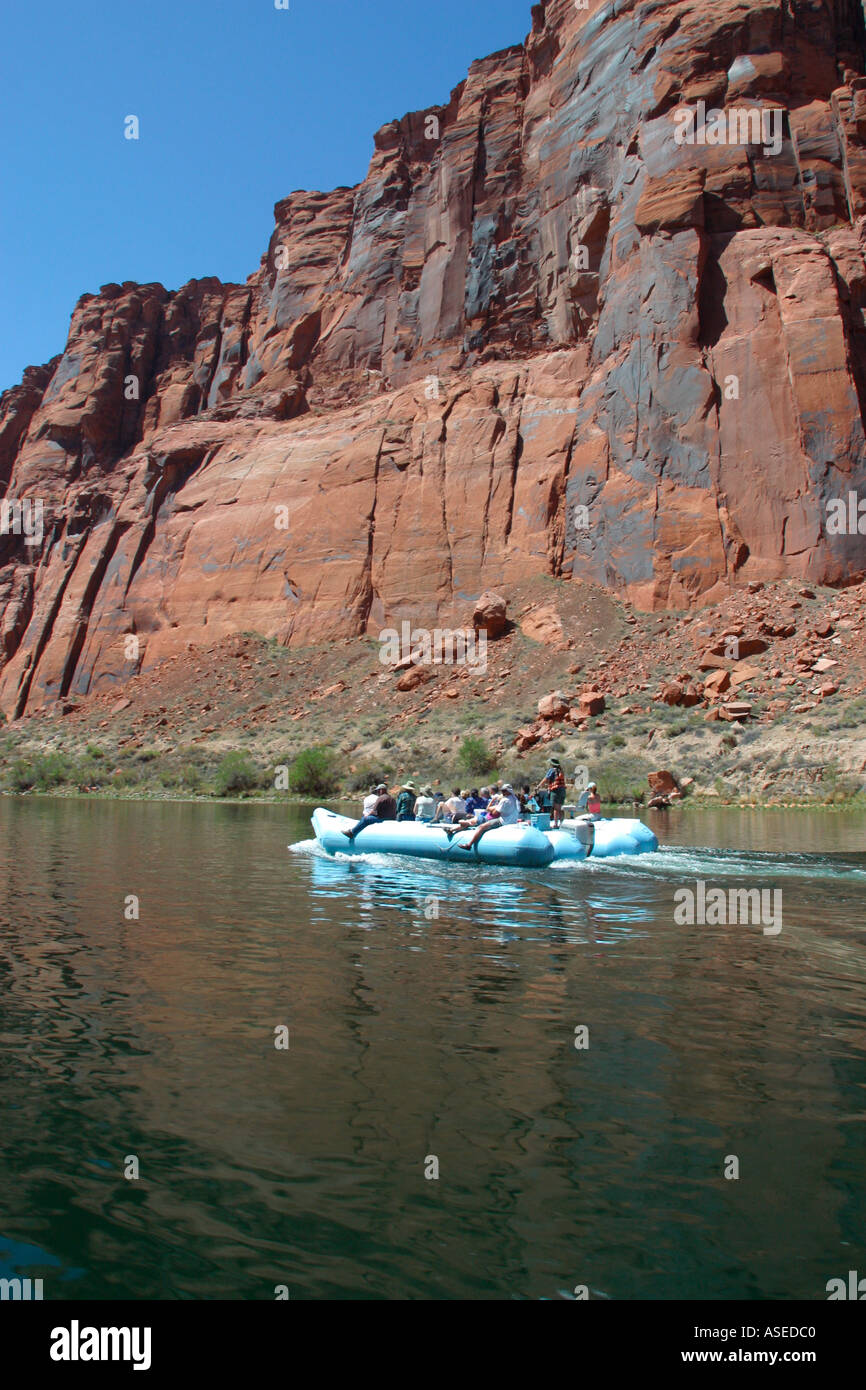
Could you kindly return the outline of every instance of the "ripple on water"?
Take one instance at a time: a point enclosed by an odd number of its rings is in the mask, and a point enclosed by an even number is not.
[[[0,1154],[0,1266],[46,1280],[46,1297],[269,1297],[285,1281],[294,1297],[564,1298],[580,1282],[608,1297],[816,1297],[862,1246],[866,859],[848,822],[713,815],[712,820],[669,818],[660,854],[522,872],[377,856],[330,858],[317,849],[304,814],[277,808],[0,802],[0,910],[4,1120]],[[677,927],[673,893],[693,881],[783,888],[784,930],[773,939],[754,927]],[[747,1182],[725,1184],[720,1173],[725,1154],[738,1153]],[[140,1156],[141,1182],[122,1179],[127,1154]],[[140,898],[140,920],[124,920],[127,894]],[[289,1027],[289,1049],[274,1048],[276,1026]],[[438,1183],[423,1177],[430,1155],[441,1165]]]

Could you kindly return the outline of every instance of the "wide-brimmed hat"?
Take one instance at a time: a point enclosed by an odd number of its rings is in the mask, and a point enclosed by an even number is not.
[[[549,757],[548,761],[550,765],[554,765],[558,767],[561,765],[559,760],[554,757]]]
[[[414,782],[408,781],[403,784],[403,790],[410,790],[415,791]]]
[[[432,786],[429,785],[422,787],[422,794],[426,796],[433,796],[433,790]]]

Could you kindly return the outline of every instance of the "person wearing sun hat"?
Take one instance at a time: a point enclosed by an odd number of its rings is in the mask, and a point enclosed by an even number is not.
[[[408,781],[401,786],[397,798],[397,821],[410,821],[416,818],[415,808],[417,799],[413,781]]]
[[[389,792],[385,783],[379,783],[376,789],[377,798],[371,812],[365,815],[349,830],[344,830],[340,832],[352,841],[367,825],[396,819],[397,815],[396,802]]]
[[[548,793],[550,798],[551,818],[551,828],[556,829],[562,824],[563,811],[566,795],[566,780],[559,759],[550,756],[548,763],[548,769],[538,786],[537,790],[542,790]]]
[[[424,822],[431,822],[435,813],[436,805],[432,785],[426,785],[421,788],[420,794],[416,800],[414,810],[415,819]]]

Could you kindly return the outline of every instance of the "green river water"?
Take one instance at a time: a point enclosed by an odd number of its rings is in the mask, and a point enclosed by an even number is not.
[[[329,861],[310,842],[309,811],[295,807],[10,799],[0,802],[0,1276],[43,1278],[44,1298],[272,1299],[283,1284],[293,1299],[563,1299],[585,1285],[594,1299],[826,1299],[826,1281],[866,1267],[866,851],[864,816],[720,809],[649,816],[663,846],[656,856],[527,872],[389,860]],[[674,892],[697,883],[782,890],[783,930],[770,936],[757,925],[677,925]],[[274,1046],[279,1026],[288,1027],[288,1048]]]

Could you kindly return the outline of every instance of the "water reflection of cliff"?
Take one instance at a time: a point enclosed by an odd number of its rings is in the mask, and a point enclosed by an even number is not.
[[[68,1290],[144,1296],[266,1297],[282,1281],[298,1296],[549,1297],[580,1282],[611,1297],[820,1296],[862,1214],[862,1125],[855,1124],[862,1081],[863,966],[844,931],[858,880],[797,877],[794,904],[779,940],[745,928],[674,928],[671,876],[606,867],[587,874],[447,872],[433,866],[334,862],[285,850],[308,831],[302,819],[274,808],[0,802],[0,856],[4,1058],[3,1227],[87,1271]],[[120,1175],[124,1154],[139,1154],[143,1180],[126,1184]],[[282,1022],[292,1030],[289,1052],[275,1051],[272,1030]],[[740,1156],[740,1181],[723,1180],[724,1156]],[[140,921],[123,921],[124,898],[139,895]],[[424,1159],[438,1156],[439,1182],[424,1180]],[[574,1050],[576,1026],[589,1027],[589,1049]]]

